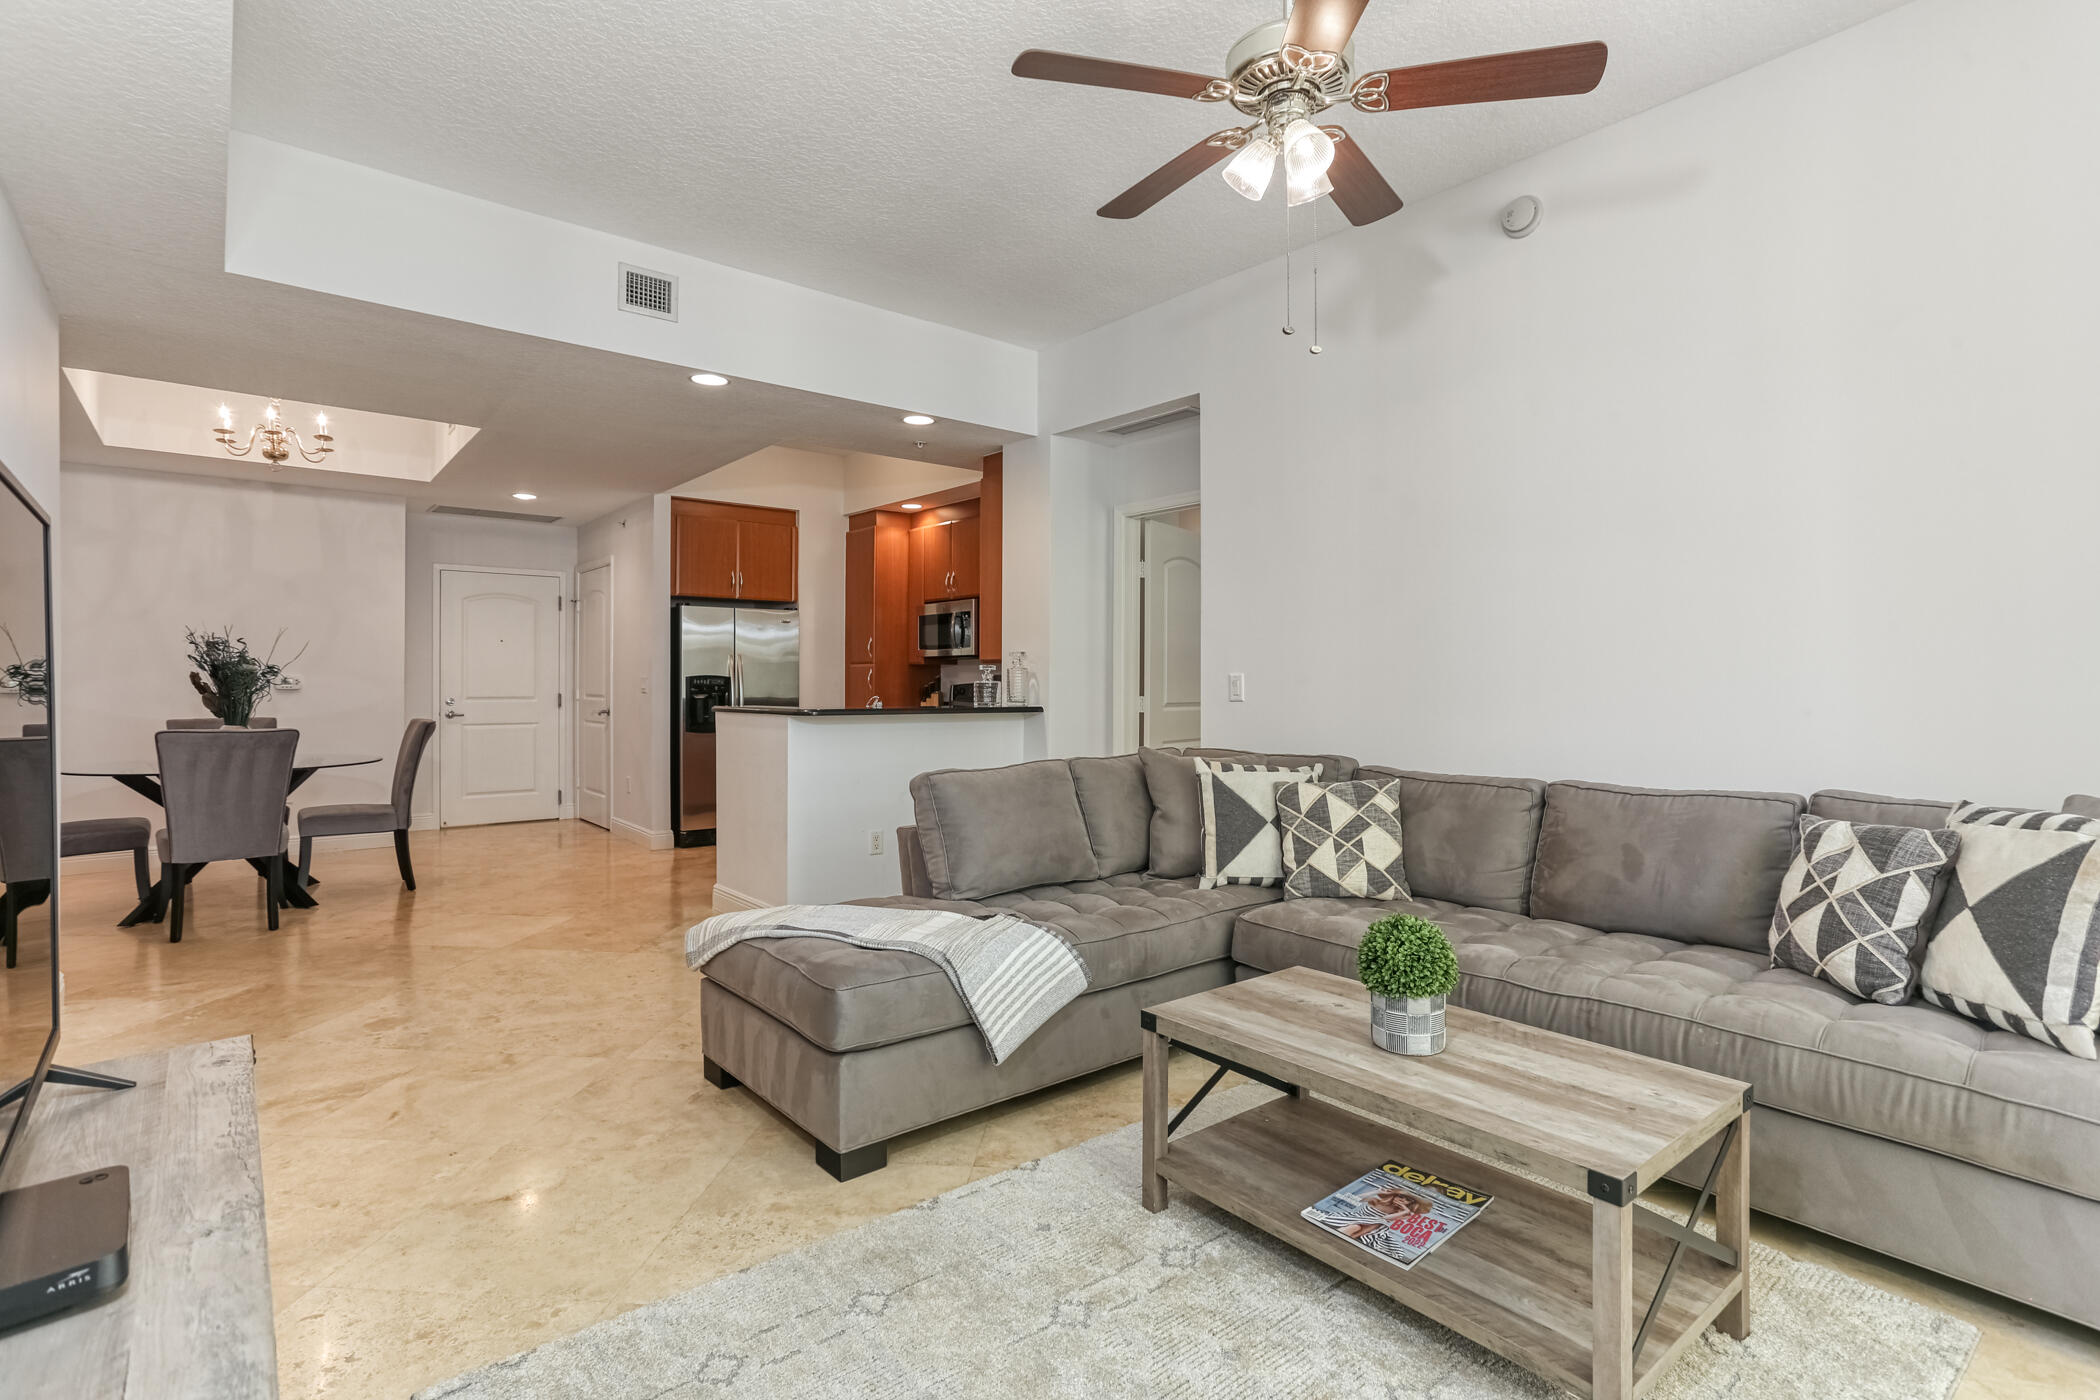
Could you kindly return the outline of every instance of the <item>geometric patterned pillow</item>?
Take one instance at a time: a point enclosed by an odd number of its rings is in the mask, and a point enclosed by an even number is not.
[[[1383,782],[1357,781],[1323,784],[1307,782],[1278,786],[1275,799],[1282,844],[1285,899],[1319,898],[1412,899],[1403,867],[1398,779]]]
[[[1948,820],[1963,835],[1954,875],[1927,948],[1919,989],[1924,999],[1949,1011],[2051,1044],[2082,1058],[2095,1059],[2100,1010],[2094,987],[2100,972],[2100,818],[1962,804]]]
[[[1909,1001],[1916,973],[1913,956],[1938,886],[1961,844],[1962,836],[1953,830],[1863,824],[1805,816],[1800,819],[1798,851],[1783,881],[1770,932],[1771,962],[1823,979],[1857,996],[1893,1006]]]
[[[1322,768],[1282,769],[1198,759],[1191,760],[1197,765],[1203,833],[1204,868],[1198,887],[1208,889],[1226,885],[1278,886],[1284,879],[1280,841],[1276,823],[1275,789],[1282,783],[1317,780]]]

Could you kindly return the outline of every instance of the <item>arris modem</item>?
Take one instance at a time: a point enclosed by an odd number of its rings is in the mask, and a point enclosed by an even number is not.
[[[100,1297],[120,1288],[128,1276],[129,1175],[127,1167],[113,1166],[0,1193],[0,1330],[11,1328]]]

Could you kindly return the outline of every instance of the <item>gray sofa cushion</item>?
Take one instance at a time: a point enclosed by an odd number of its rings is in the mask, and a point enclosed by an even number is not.
[[[704,974],[796,1029],[806,1040],[833,1052],[871,1048],[971,1023],[947,976],[934,964],[914,954],[862,949],[823,938],[755,939],[731,948],[709,962]],[[1229,957],[1234,920],[1241,911],[1280,898],[1280,890],[1239,887],[1200,891],[1189,881],[1159,881],[1138,873],[1010,892],[979,901],[896,896],[859,902],[883,907],[944,909],[973,914],[1005,910],[1051,927],[1079,953],[1095,992]]]
[[[2065,797],[2061,810],[2082,816],[2100,818],[2100,796],[2082,795],[2075,794]]]
[[[1933,1152],[2100,1201],[2100,1065],[1916,1002],[1898,1008],[1864,1001],[1796,971],[1772,968],[1764,954],[1460,908],[1431,901],[1395,906],[1343,900],[1304,900],[1247,911],[1234,938],[1235,960],[1266,971],[1303,964],[1349,976],[1363,927],[1389,909],[1405,909],[1442,924],[1452,937],[1463,975],[1453,1001],[1473,1009],[1751,1082],[1759,1104]]]
[[[1149,829],[1153,810],[1141,759],[1136,753],[1105,758],[1083,757],[1069,761],[1075,790],[1101,878],[1145,869],[1149,851]]]
[[[1153,811],[1149,832],[1148,872],[1159,878],[1180,878],[1201,873],[1203,866],[1201,804],[1194,758],[1282,768],[1320,767],[1319,781],[1337,781],[1353,777],[1358,768],[1354,760],[1342,755],[1276,755],[1221,748],[1149,749],[1139,750]]]
[[[1358,772],[1363,779],[1397,778],[1400,784],[1402,840],[1409,887],[1417,897],[1515,913],[1526,912],[1546,785],[1535,780],[1439,774],[1366,766]]]
[[[1148,844],[1149,874],[1162,879],[1178,879],[1198,875],[1202,868],[1200,796],[1195,762],[1177,751],[1146,748],[1139,753],[1152,808]]]
[[[936,895],[949,899],[969,899],[1048,883],[1096,878],[1097,866],[1068,762],[1044,760],[995,769],[939,771],[916,776],[910,784],[929,880]]]
[[[1923,799],[1906,799],[1846,790],[1822,790],[1809,798],[1808,813],[1816,817],[1872,825],[1904,826],[1935,830],[1945,826],[1955,804]]]
[[[1784,794],[1655,790],[1558,781],[1547,787],[1531,892],[1531,914],[1609,931],[1658,935],[1767,953],[1767,934],[1782,880],[1791,859],[1795,824],[1805,805],[1800,797]]]

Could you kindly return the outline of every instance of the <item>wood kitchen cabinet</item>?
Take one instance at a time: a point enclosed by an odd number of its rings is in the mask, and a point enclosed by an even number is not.
[[[864,708],[871,697],[879,696],[887,708],[906,707],[915,702],[909,668],[915,659],[916,617],[909,521],[898,511],[870,511],[849,518],[847,535],[844,663],[846,668],[845,705]]]
[[[920,603],[978,596],[980,579],[980,522],[975,514],[928,520],[911,529],[911,567],[914,597]]]
[[[673,591],[674,596],[788,603],[797,601],[798,537],[795,511],[674,498],[672,527]]]

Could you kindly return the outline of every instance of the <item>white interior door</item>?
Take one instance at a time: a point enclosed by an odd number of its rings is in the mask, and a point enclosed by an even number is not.
[[[612,566],[607,562],[582,571],[579,576],[576,617],[577,679],[575,700],[577,816],[584,821],[610,829],[611,682],[612,668]]]
[[[439,646],[440,718],[440,823],[445,826],[553,819],[559,812],[561,688],[560,610],[561,579],[552,576],[441,569]]]
[[[1140,693],[1141,743],[1153,747],[1198,744],[1201,738],[1201,563],[1199,534],[1163,522],[1148,520],[1143,523],[1142,616]]]

